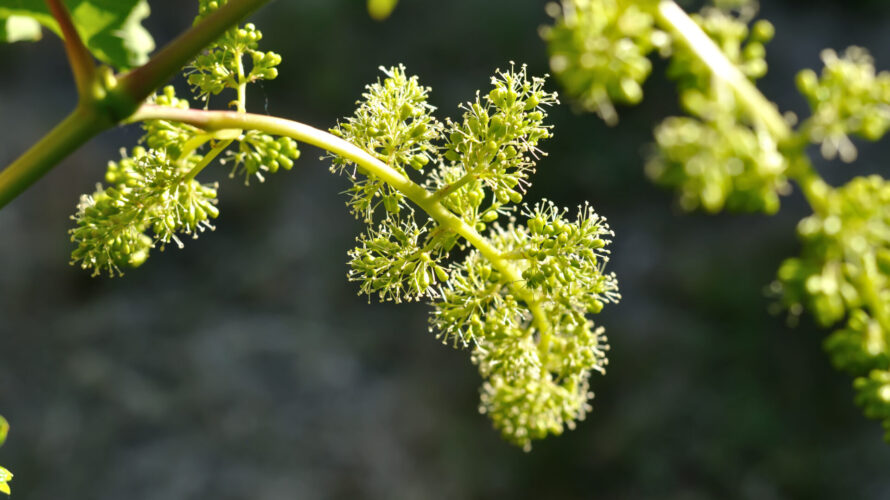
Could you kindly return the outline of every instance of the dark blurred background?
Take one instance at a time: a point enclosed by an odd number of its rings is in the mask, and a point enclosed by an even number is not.
[[[786,198],[779,216],[681,214],[668,193],[650,185],[642,171],[654,124],[677,109],[675,95],[658,60],[641,107],[621,109],[620,126],[608,129],[594,115],[577,115],[565,103],[551,112],[556,129],[527,200],[546,196],[568,207],[588,199],[616,230],[611,267],[618,274],[624,299],[599,315],[613,346],[609,373],[592,379],[596,410],[575,431],[537,443],[530,454],[504,443],[477,409],[479,378],[466,353],[441,345],[427,330],[427,306],[368,303],[345,278],[346,252],[361,229],[344,207],[346,181],[329,173],[319,151],[306,146],[296,168],[245,188],[221,167],[208,174],[221,180],[218,227],[180,251],[155,252],[147,264],[121,279],[94,278],[69,264],[68,227],[78,196],[102,179],[106,162],[139,138],[136,128],[112,130],[86,145],[0,213],[0,412],[13,424],[10,439],[0,451],[0,463],[14,471],[13,499],[234,499],[671,498],[890,498],[890,451],[877,422],[866,420],[853,402],[850,378],[831,369],[820,345],[827,332],[806,321],[794,329],[769,312],[765,289],[782,259],[799,251],[793,228],[808,210],[797,192]],[[263,47],[282,53],[281,77],[250,90],[253,110],[297,119],[325,129],[352,112],[364,85],[379,77],[377,66],[403,63],[433,89],[432,100],[444,116],[457,117],[456,105],[488,86],[489,74],[512,61],[528,63],[533,74],[547,72],[546,50],[536,31],[547,22],[543,1],[402,0],[391,20],[372,22],[360,0],[278,0],[253,17],[266,36]],[[760,87],[785,110],[805,113],[805,102],[794,90],[793,75],[804,67],[820,68],[819,51],[861,44],[873,50],[879,68],[890,68],[890,9],[884,1],[765,1],[761,13],[777,26],[776,40],[767,47],[770,72]],[[75,95],[60,42],[49,35],[41,42],[0,47],[0,164],[8,164],[74,106]],[[192,2],[152,0],[153,13],[147,24],[161,45],[191,24]],[[855,166],[817,164],[835,182],[866,172],[884,172],[888,146],[867,144]]]

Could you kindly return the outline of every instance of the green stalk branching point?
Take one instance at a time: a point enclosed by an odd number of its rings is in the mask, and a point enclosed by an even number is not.
[[[233,0],[225,4],[170,43],[143,65],[125,74],[116,77],[108,71],[92,71],[87,68],[93,67],[92,58],[82,50],[82,42],[67,17],[62,5],[57,1],[48,0],[65,34],[66,46],[81,98],[75,110],[14,162],[0,172],[0,205],[1,209],[91,138],[120,122],[137,110],[144,100],[165,82],[171,78],[198,54],[243,18],[269,0]]]

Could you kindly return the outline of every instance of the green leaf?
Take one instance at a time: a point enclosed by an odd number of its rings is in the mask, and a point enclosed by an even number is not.
[[[42,36],[40,25],[37,21],[29,17],[14,15],[4,19],[0,19],[0,42],[33,41],[39,40]]]
[[[127,68],[144,63],[155,46],[152,37],[141,24],[142,20],[149,15],[150,11],[147,0],[65,0],[64,2],[70,13],[74,24],[88,48],[97,59],[119,68]],[[37,40],[40,36],[34,36],[35,27],[34,20],[56,33],[60,34],[59,26],[51,15],[44,0],[0,0],[0,33],[0,41]],[[22,24],[22,18],[32,19],[31,23]],[[17,30],[9,30],[12,23]],[[30,32],[26,29],[30,24]]]

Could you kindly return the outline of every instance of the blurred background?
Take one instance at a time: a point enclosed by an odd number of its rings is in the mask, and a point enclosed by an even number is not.
[[[770,313],[765,291],[782,259],[798,252],[794,224],[808,212],[798,192],[790,195],[778,216],[680,214],[671,194],[651,185],[642,172],[654,124],[677,110],[675,93],[657,60],[641,107],[620,109],[621,124],[609,129],[594,115],[574,114],[566,101],[551,114],[555,130],[527,201],[547,197],[569,207],[588,199],[616,230],[611,267],[618,275],[624,299],[596,318],[607,330],[612,348],[608,375],[593,377],[594,411],[576,430],[535,444],[530,454],[504,443],[477,409],[480,379],[467,354],[442,345],[427,330],[428,306],[369,303],[345,277],[347,252],[361,228],[344,206],[347,181],[330,174],[318,150],[306,146],[295,168],[246,187],[220,167],[207,173],[221,181],[218,227],[180,250],[158,253],[123,279],[97,278],[68,264],[71,247],[67,233],[78,197],[103,178],[106,162],[139,138],[138,128],[115,129],[90,142],[0,213],[0,410],[13,427],[0,461],[14,472],[13,499],[239,499],[670,498],[890,498],[890,447],[882,442],[880,423],[866,420],[852,401],[851,380],[831,368],[819,345],[828,332],[806,320],[794,329]],[[283,54],[280,78],[251,89],[249,108],[327,128],[351,112],[365,85],[379,77],[378,66],[403,63],[429,87],[441,117],[458,117],[457,105],[488,86],[489,74],[513,60],[539,75],[547,71],[546,49],[536,31],[548,21],[542,0],[403,0],[387,22],[373,22],[359,0],[278,0],[253,16],[265,35],[262,47]],[[762,15],[776,24],[776,39],[767,47],[770,72],[759,86],[784,109],[806,115],[805,101],[794,91],[793,74],[805,67],[821,68],[820,50],[861,44],[872,50],[878,68],[890,68],[890,8],[885,1],[773,1],[763,4]],[[61,43],[49,35],[41,43],[0,46],[0,165],[8,164],[72,108],[76,98]],[[178,0],[154,0],[147,25],[161,45],[190,25],[196,7]],[[817,167],[836,183],[867,172],[886,172],[887,143],[860,145],[860,160],[852,166],[826,164],[817,158]]]

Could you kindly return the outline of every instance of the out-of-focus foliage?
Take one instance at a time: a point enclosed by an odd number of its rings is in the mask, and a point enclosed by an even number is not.
[[[5,42],[10,43],[20,41],[34,41],[39,40],[42,36],[41,26],[39,22],[30,17],[17,15],[10,15],[4,19],[0,19],[0,42]]]
[[[826,49],[821,54],[824,65],[821,76],[809,69],[801,71],[797,76],[797,84],[800,91],[807,99],[812,110],[812,116],[807,120],[805,131],[812,142],[821,144],[821,154],[829,160],[837,156],[844,162],[853,162],[858,152],[848,136],[854,135],[874,142],[882,138],[890,125],[890,73],[883,71],[876,74],[873,59],[865,48],[849,47],[840,57],[834,50]]]
[[[141,23],[150,13],[149,5],[146,0],[118,0],[113,2],[97,0],[66,0],[64,3],[69,9],[73,23],[87,47],[98,59],[119,68],[127,68],[144,63],[155,46],[153,39]],[[28,41],[40,39],[40,31],[34,24],[34,20],[61,36],[59,25],[52,16],[44,0],[4,0],[0,5],[0,42]]]
[[[777,213],[781,196],[790,192],[790,179],[798,182],[815,212],[797,227],[804,246],[801,257],[785,260],[773,289],[795,316],[807,308],[821,325],[830,326],[846,319],[848,323],[824,342],[835,366],[855,376],[856,400],[868,417],[879,419],[890,429],[890,385],[886,385],[890,337],[890,226],[887,213],[890,191],[882,177],[858,177],[839,189],[830,188],[814,171],[804,149],[808,143],[820,143],[823,157],[851,162],[857,153],[849,135],[878,141],[890,126],[890,73],[877,71],[867,50],[852,46],[841,56],[829,49],[821,53],[825,66],[820,77],[812,69],[799,72],[797,85],[810,104],[812,116],[791,128],[797,117],[780,117],[753,84],[767,73],[764,45],[774,37],[774,26],[765,20],[755,21],[756,1],[719,1],[688,17],[672,2],[630,4],[612,0],[565,0],[555,25],[543,32],[552,52],[551,65],[570,95],[586,107],[596,110],[608,123],[615,123],[611,101],[634,104],[642,98],[638,84],[649,72],[648,54],[658,45],[661,55],[670,56],[667,75],[676,81],[682,107],[690,116],[668,118],[654,129],[657,148],[647,163],[646,173],[659,184],[678,190],[681,208],[715,213],[724,210]],[[636,89],[627,95],[604,89]],[[652,43],[655,36],[664,37],[664,43]],[[594,94],[601,104],[590,105]]]
[[[702,209],[713,213],[728,208],[732,210],[773,213],[779,209],[779,195],[789,192],[784,169],[788,166],[776,148],[778,140],[739,105],[734,94],[720,78],[712,76],[711,68],[701,61],[696,53],[658,26],[658,2],[629,2],[614,0],[571,0],[550,8],[557,21],[542,31],[551,53],[551,68],[570,96],[585,109],[596,112],[609,124],[617,124],[617,114],[612,103],[637,104],[643,97],[641,85],[651,70],[650,54],[656,49],[664,56],[671,56],[667,74],[677,81],[682,107],[692,116],[668,118],[654,131],[658,149],[648,163],[647,172],[657,183],[679,190],[681,207],[687,210]],[[773,25],[761,19],[749,29],[747,25],[757,9],[749,2],[720,2],[719,7],[709,7],[691,17],[722,51],[727,60],[753,81],[766,74],[764,44],[773,37]]]
[[[701,100],[693,104],[700,110],[696,117],[669,117],[655,128],[655,136],[659,151],[649,159],[645,171],[656,183],[678,190],[680,207],[687,210],[701,209],[713,213],[726,209],[738,211],[776,213],[780,205],[779,196],[788,192],[789,187],[785,173],[787,166],[785,158],[779,153],[776,142],[763,127],[754,127],[735,117],[738,113],[734,96],[725,89],[710,98],[691,90],[686,95],[690,101]]]
[[[846,185],[830,192],[824,206],[798,224],[798,233],[803,244],[802,257],[787,259],[779,269],[778,276],[783,299],[792,313],[799,314],[806,308],[823,326],[832,326],[848,317],[847,326],[835,332],[825,340],[825,346],[836,367],[857,377],[854,383],[858,404],[864,406],[867,416],[884,420],[885,426],[890,426],[890,387],[887,383],[886,371],[890,366],[890,238],[890,187],[885,180],[877,176],[855,178]]]
[[[666,50],[671,40],[666,33],[655,28],[654,23],[656,0],[635,1],[627,0],[565,0],[561,4],[549,3],[548,12],[556,18],[555,25],[543,28],[543,37],[548,42],[551,68],[557,80],[583,109],[595,112],[609,124],[618,123],[614,103],[635,104],[641,101],[643,94],[641,86],[651,71],[652,65],[647,56],[655,49]]]
[[[779,196],[790,191],[786,176],[787,162],[777,149],[778,139],[740,104],[736,94],[685,44],[675,44],[667,74],[676,81],[682,107],[690,116],[668,118],[655,129],[655,137],[658,148],[647,165],[647,173],[657,183],[678,190],[680,206],[687,210],[703,209],[713,213],[727,209],[737,211],[775,213],[780,207]],[[774,28],[766,21],[757,21],[749,31],[748,25],[750,12],[735,13],[711,7],[691,17],[716,44],[729,62],[739,68],[741,73],[753,81],[765,75],[766,68],[764,44],[772,38]]]

